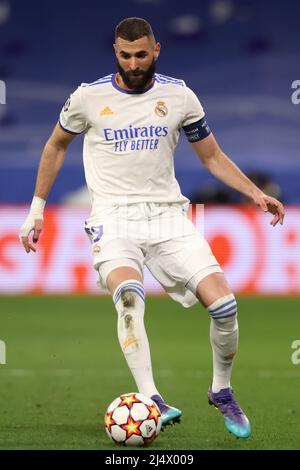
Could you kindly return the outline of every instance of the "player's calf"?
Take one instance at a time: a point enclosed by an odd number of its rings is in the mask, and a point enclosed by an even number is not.
[[[213,379],[212,388],[213,392],[217,392],[222,389],[230,386],[230,379],[233,359],[237,351],[238,342],[237,304],[233,294],[230,294],[219,299],[207,308],[211,318],[210,337],[213,354]]]
[[[210,336],[213,353],[213,381],[208,393],[209,404],[215,406],[223,415],[226,428],[237,437],[246,438],[250,436],[251,430],[249,420],[233,396],[233,391],[230,385],[230,381],[233,359],[237,351],[238,341],[237,305],[234,295],[230,294],[219,299],[207,308],[211,318]]]
[[[149,343],[144,324],[144,312],[145,308],[144,297],[144,288],[142,283],[134,279],[128,279],[118,285],[113,295],[113,298],[118,315],[118,337],[121,348],[138,388],[139,392],[149,397],[158,393],[154,383],[152,371]]]
[[[141,344],[144,326],[143,324],[144,310],[144,287],[139,281],[133,280],[128,280],[123,282],[118,286],[113,295],[113,299],[118,313],[118,334],[119,340],[123,353],[127,356],[141,349]],[[143,357],[142,354],[136,357],[136,362],[143,363]]]

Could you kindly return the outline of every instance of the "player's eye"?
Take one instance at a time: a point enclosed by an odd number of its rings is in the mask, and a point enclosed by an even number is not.
[[[128,60],[130,57],[130,55],[125,53],[121,53],[121,57],[124,59]]]
[[[144,58],[148,55],[147,54],[146,52],[139,52],[141,53],[137,53],[136,56],[138,58]]]

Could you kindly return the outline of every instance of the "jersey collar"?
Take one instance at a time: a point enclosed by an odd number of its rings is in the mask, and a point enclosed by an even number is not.
[[[116,74],[113,74],[111,80],[113,87],[116,89],[120,92],[127,94],[143,94],[150,90],[154,85],[155,81],[154,77],[153,80],[151,84],[146,88],[145,89],[140,91],[134,90],[126,90],[122,88],[117,84],[116,79]]]

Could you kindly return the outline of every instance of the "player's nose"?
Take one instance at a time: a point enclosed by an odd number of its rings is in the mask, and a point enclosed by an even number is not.
[[[138,70],[139,67],[137,62],[136,58],[132,57],[130,60],[129,65],[130,70],[133,71]]]

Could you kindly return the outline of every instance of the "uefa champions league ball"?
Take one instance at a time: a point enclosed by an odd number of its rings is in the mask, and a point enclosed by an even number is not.
[[[109,406],[106,412],[104,420],[106,432],[110,439],[115,443],[119,445],[130,446],[137,446],[150,445],[158,435],[161,429],[161,413],[156,403],[151,398],[139,393],[128,393],[120,396],[113,401]]]

